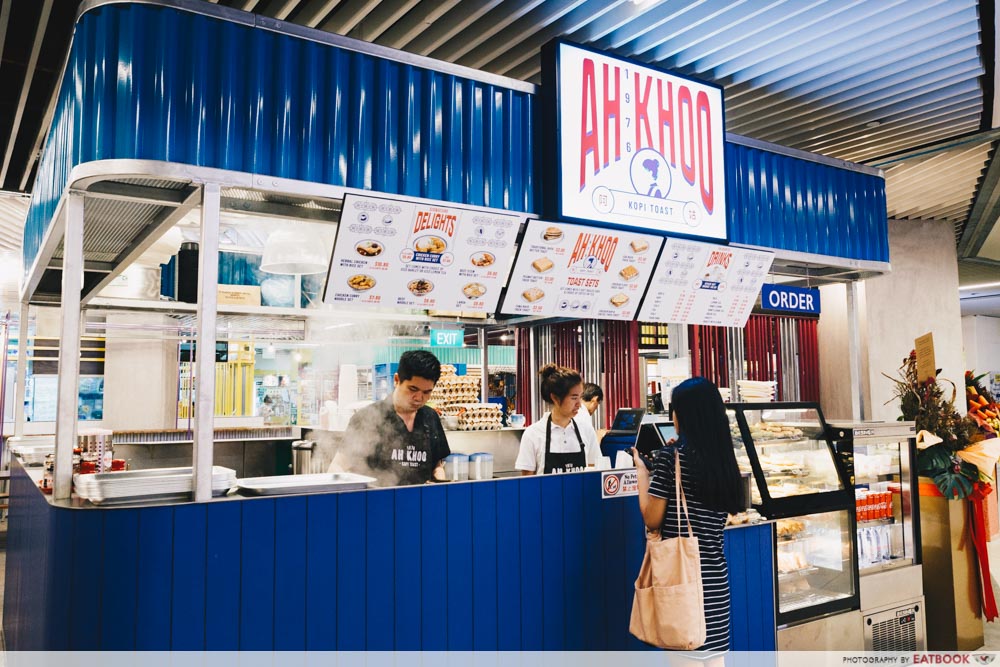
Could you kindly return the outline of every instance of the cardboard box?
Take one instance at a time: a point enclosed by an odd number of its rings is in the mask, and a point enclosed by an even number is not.
[[[261,286],[218,285],[218,305],[261,306]]]

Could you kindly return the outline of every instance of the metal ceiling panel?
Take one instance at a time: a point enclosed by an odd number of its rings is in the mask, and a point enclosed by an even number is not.
[[[978,181],[985,169],[991,154],[992,144],[989,140],[960,146],[947,151],[909,160],[885,170],[887,207],[889,217],[894,219],[943,220],[953,223],[956,228],[956,240],[961,233],[961,227],[969,215],[975,198]]]

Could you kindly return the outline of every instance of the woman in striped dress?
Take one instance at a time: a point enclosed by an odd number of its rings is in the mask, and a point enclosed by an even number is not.
[[[740,512],[744,508],[743,489],[724,404],[716,386],[704,378],[696,377],[682,383],[672,391],[670,411],[679,438],[658,452],[651,473],[637,452],[633,452],[638,473],[639,503],[646,527],[650,530],[659,530],[663,538],[678,537],[678,508],[672,500],[675,496],[675,452],[680,458],[682,482],[692,529],[699,543],[707,633],[707,640],[699,651],[724,651],[729,649],[730,598],[727,566],[723,550],[723,532],[728,514]]]

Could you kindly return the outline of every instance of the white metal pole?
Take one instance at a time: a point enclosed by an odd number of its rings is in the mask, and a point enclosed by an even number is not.
[[[481,381],[482,403],[488,403],[489,393],[489,381],[488,366],[489,362],[488,345],[488,337],[486,328],[480,328],[478,331],[478,342],[480,350],[481,364],[482,372]]]
[[[864,388],[861,377],[861,350],[859,290],[857,281],[851,281],[846,285],[847,297],[847,315],[849,366],[849,373],[851,392],[851,412],[853,420],[860,421],[865,419]]]
[[[539,368],[538,361],[538,327],[530,325],[528,338],[529,352],[529,367],[530,405],[523,412],[527,415],[527,419],[533,423],[537,419],[542,415],[537,411],[540,399],[538,383],[536,377]]]
[[[77,438],[78,387],[80,356],[81,293],[83,285],[84,196],[71,192],[67,195],[65,210],[66,220],[63,244],[63,255],[61,301],[61,326],[59,348],[59,371],[57,383],[57,412],[55,446],[55,461],[53,497],[57,500],[70,498],[72,489],[72,457]]]
[[[194,501],[201,502],[211,499],[214,438],[215,388],[215,354],[216,344],[219,229],[221,188],[217,183],[205,183],[202,190],[202,207],[199,258],[196,349],[197,396],[195,405],[193,455]]]
[[[18,322],[18,340],[14,402],[14,436],[19,437],[23,436],[24,422],[24,403],[26,392],[26,378],[27,344],[29,325],[29,304],[26,302],[21,304]]]

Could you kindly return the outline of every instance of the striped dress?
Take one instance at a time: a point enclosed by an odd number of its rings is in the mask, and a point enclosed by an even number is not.
[[[667,507],[661,529],[662,538],[678,537],[678,509],[675,500],[675,477],[674,452],[678,451],[680,455],[683,486],[693,533],[698,538],[704,596],[707,636],[706,644],[696,650],[707,651],[724,651],[729,649],[730,637],[730,594],[727,566],[723,550],[723,533],[728,513],[708,509],[701,503],[698,487],[686,458],[684,440],[679,440],[676,446],[668,446],[657,452],[650,480],[649,495],[667,500]],[[682,531],[687,535],[687,525],[681,514]]]

